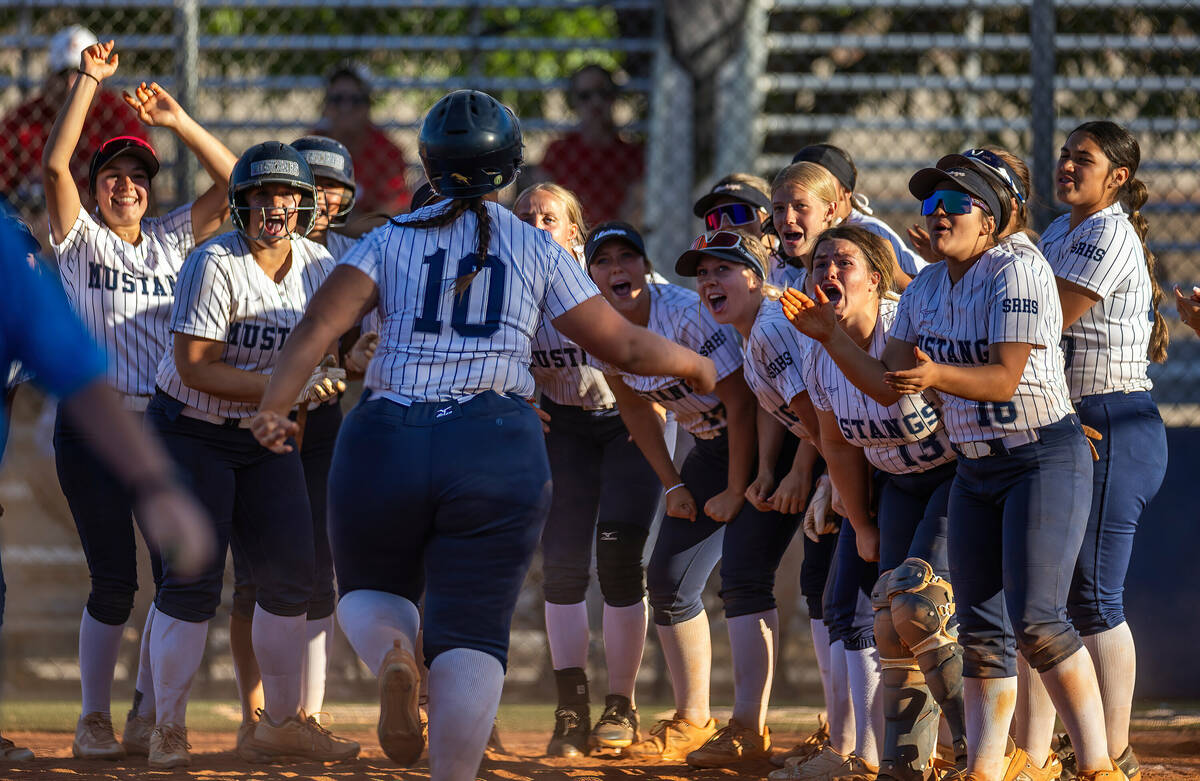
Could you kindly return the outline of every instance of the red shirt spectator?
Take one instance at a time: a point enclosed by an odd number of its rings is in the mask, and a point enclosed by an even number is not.
[[[547,149],[541,165],[542,170],[548,179],[572,191],[579,199],[584,209],[586,221],[590,225],[625,217],[624,209],[630,186],[640,181],[644,173],[644,146],[640,143],[630,143],[615,135],[598,141],[588,141],[580,132],[571,132],[563,138],[552,142]]]

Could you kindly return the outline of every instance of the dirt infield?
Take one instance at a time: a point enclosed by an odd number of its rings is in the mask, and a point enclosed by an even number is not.
[[[0,765],[0,779],[156,779],[236,779],[336,781],[343,779],[428,779],[428,766],[424,759],[414,770],[399,769],[382,756],[371,729],[358,726],[342,733],[364,744],[363,756],[353,762],[336,765],[299,764],[272,766],[247,765],[232,754],[234,734],[227,731],[202,731],[191,734],[193,766],[180,772],[150,771],[143,760],[113,763],[70,759],[70,735],[59,732],[8,732],[19,745],[30,746],[39,758],[24,764]],[[763,778],[772,767],[764,761],[726,770],[693,770],[681,766],[596,758],[577,760],[551,759],[538,756],[544,747],[545,733],[500,731],[508,753],[486,759],[479,775],[489,781],[628,781],[640,778],[655,778],[670,781],[708,781],[712,779]],[[1142,761],[1144,781],[1177,781],[1200,778],[1200,729],[1142,731],[1134,737],[1134,746]],[[790,746],[798,735],[780,734],[775,741],[779,747]]]

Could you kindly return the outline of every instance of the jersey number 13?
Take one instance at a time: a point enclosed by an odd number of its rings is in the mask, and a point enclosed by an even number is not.
[[[488,254],[480,265],[480,274],[485,269],[490,270],[488,286],[483,297],[483,322],[469,322],[470,288],[452,296],[451,328],[460,336],[468,338],[490,337],[499,329],[501,309],[504,297],[506,278],[506,267],[498,257]],[[441,307],[446,254],[444,248],[424,258],[423,264],[429,266],[422,298],[421,311],[414,323],[414,331],[437,334],[442,332]],[[458,262],[456,278],[465,276],[475,269],[477,255],[473,253],[465,256]]]

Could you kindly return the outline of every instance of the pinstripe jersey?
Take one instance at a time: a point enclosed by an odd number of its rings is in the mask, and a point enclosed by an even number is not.
[[[270,374],[289,334],[302,317],[309,300],[333,268],[333,260],[323,246],[303,238],[291,240],[291,266],[281,283],[270,279],[252,257],[249,244],[240,232],[232,231],[209,240],[189,255],[180,272],[177,296],[170,323],[171,332],[226,343],[221,358],[224,363],[249,372]],[[162,356],[157,373],[157,383],[169,396],[210,414],[228,418],[251,417],[257,412],[257,404],[223,399],[185,386],[178,372],[171,349]]]
[[[1022,233],[985,252],[955,285],[950,283],[946,262],[928,265],[902,294],[890,337],[920,346],[934,362],[970,366],[987,365],[990,345],[1004,342],[1020,342],[1034,345],[1010,402],[978,402],[941,392],[943,421],[952,443],[985,441],[1055,423],[1072,412],[1064,375],[1060,341],[1062,317],[1057,291],[1049,264]]]
[[[455,296],[455,280],[474,268],[477,239],[477,218],[468,211],[448,226],[419,230],[387,223],[368,234],[339,262],[365,273],[379,287],[380,343],[367,371],[365,385],[377,394],[404,404],[450,400],[463,401],[489,390],[531,398],[535,385],[530,371],[532,338],[543,316],[553,320],[600,292],[575,259],[551,239],[548,232],[529,226],[497,203],[485,202],[491,221],[490,248],[483,267],[463,296]],[[398,218],[400,222],[428,217],[449,207],[439,202]]]
[[[581,407],[587,410],[609,409],[615,406],[615,400],[601,371],[588,363],[586,354],[582,348],[556,330],[548,320],[544,317],[532,343],[532,373],[541,392],[556,404]]]
[[[1153,386],[1147,375],[1149,344],[1154,321],[1151,282],[1141,241],[1121,204],[1114,204],[1088,217],[1071,230],[1069,213],[1056,218],[1042,236],[1039,246],[1057,277],[1081,286],[1102,298],[1066,329],[1062,339],[1068,384],[1072,400],[1101,393],[1148,390]]]
[[[790,402],[798,395],[806,390],[802,369],[813,344],[812,340],[798,331],[787,319],[778,303],[764,299],[745,345],[744,376],[747,384],[756,397],[760,405],[796,436],[805,436],[799,420],[789,409]]]
[[[150,395],[154,392],[155,374],[160,358],[172,350],[169,322],[178,273],[195,242],[189,203],[159,218],[142,219],[141,240],[136,246],[126,242],[82,209],[61,243],[53,244],[67,298],[107,357],[106,382],[121,394]]]
[[[737,332],[729,325],[719,325],[701,302],[697,292],[675,285],[650,283],[645,290],[650,297],[650,312],[647,329],[713,360],[719,381],[742,367],[742,355]],[[610,375],[618,375],[633,391],[646,400],[659,403],[667,410],[675,413],[679,424],[697,439],[714,439],[727,425],[725,409],[716,393],[698,394],[683,380],[671,377],[632,375],[590,357],[588,361]]]
[[[847,442],[862,448],[867,459],[876,468],[892,474],[923,472],[956,458],[935,407],[921,394],[904,395],[897,403],[885,407],[868,396],[848,380],[824,348],[819,344],[814,347],[806,367],[810,383],[810,397],[815,408],[835,414],[841,433]],[[880,301],[879,316],[866,352],[880,360],[896,316],[897,303],[884,298]]]
[[[327,230],[325,235],[326,239],[325,246],[335,263],[339,261],[357,244],[358,240],[338,233],[332,230]]]
[[[885,222],[878,218],[853,209],[843,223],[857,225],[887,240],[892,246],[902,270],[911,277],[915,277],[928,263],[918,254],[909,248],[895,231]]]
[[[802,266],[794,266],[782,257],[775,254],[771,254],[768,261],[768,271],[767,282],[781,288],[791,287],[803,292],[807,277],[807,270]]]

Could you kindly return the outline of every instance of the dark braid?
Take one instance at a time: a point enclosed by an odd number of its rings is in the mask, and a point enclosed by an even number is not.
[[[476,217],[478,225],[478,241],[475,256],[475,268],[467,274],[455,280],[455,294],[461,296],[466,292],[474,278],[483,267],[490,243],[491,231],[490,216],[481,197],[466,199],[451,199],[449,207],[431,216],[415,220],[402,220],[390,216],[389,221],[396,226],[420,229],[438,228],[452,224],[467,211],[471,211]]]

